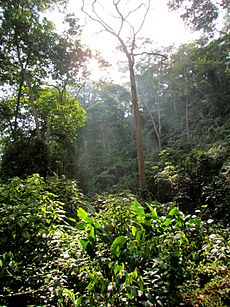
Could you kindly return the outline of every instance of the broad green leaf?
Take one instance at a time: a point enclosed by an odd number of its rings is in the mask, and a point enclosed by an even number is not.
[[[146,204],[148,207],[150,209],[152,218],[157,219],[159,219],[159,217],[156,211],[156,208],[153,208],[150,204],[146,203]]]
[[[123,246],[127,239],[123,236],[120,236],[116,238],[113,242],[110,248],[111,253],[116,256],[119,257],[119,256],[121,252],[120,250],[122,246]]]
[[[85,250],[87,246],[89,242],[89,241],[84,239],[82,239],[81,238],[80,243]]]
[[[179,212],[177,207],[173,207],[175,208],[172,208],[168,214],[169,217],[171,217],[178,213]]]
[[[166,219],[163,224],[166,226],[169,226],[172,221],[172,219],[170,218],[166,218]]]
[[[76,224],[76,219],[69,217],[67,217],[68,220],[72,222],[75,222]]]
[[[88,213],[82,208],[78,208],[77,213],[78,217],[83,220],[85,221],[88,216]]]
[[[86,223],[93,224],[94,222],[93,218],[91,218],[89,217],[87,212],[82,208],[78,208],[77,213],[78,217],[84,221]]]
[[[94,241],[95,237],[95,228],[92,224],[90,227],[90,236]]]
[[[132,204],[132,208],[134,212],[138,215],[145,215],[145,212],[143,208],[140,203],[136,202],[133,202]]]
[[[201,219],[199,218],[191,218],[193,219],[189,219],[188,222],[190,224],[200,224],[201,223]]]

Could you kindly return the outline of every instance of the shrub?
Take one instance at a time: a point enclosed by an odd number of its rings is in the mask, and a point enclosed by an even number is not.
[[[164,215],[158,213],[156,207],[160,207],[159,203],[147,204],[143,206],[131,195],[109,195],[99,198],[95,201],[98,211],[95,216],[91,216],[80,209],[79,214],[85,225],[84,230],[86,231],[82,243],[94,264],[94,271],[89,280],[90,290],[84,298],[83,302],[87,306],[96,301],[98,305],[121,306],[160,306],[177,305],[186,301],[186,295],[181,295],[181,289],[187,289],[188,292],[196,289],[197,285],[191,283],[190,287],[186,287],[187,281],[194,280],[198,273],[200,264],[203,260],[207,251],[206,245],[209,239],[210,232],[214,231],[210,225],[210,219],[207,224],[196,215],[186,216],[175,207],[169,204],[170,209],[164,209],[164,204],[160,210]],[[222,258],[218,259],[220,267],[224,264]],[[211,265],[216,260],[212,258]]]
[[[21,306],[32,303],[42,303],[48,305],[56,301],[59,295],[60,289],[68,287],[69,281],[66,275],[72,267],[75,267],[76,258],[81,254],[81,246],[78,239],[76,229],[69,224],[69,219],[63,209],[64,205],[58,198],[58,196],[49,191],[49,187],[38,174],[24,180],[17,178],[11,179],[9,183],[0,185],[0,210],[1,214],[0,227],[0,303],[7,304],[11,306],[19,305]]]
[[[213,220],[203,221],[199,216],[201,212],[185,216],[174,203],[164,205],[157,202],[139,204],[135,196],[126,192],[116,195],[97,195],[90,205],[81,196],[75,182],[54,178],[47,183],[37,174],[24,180],[15,177],[9,183],[0,185],[0,304],[11,306],[43,305],[64,307],[69,306],[175,306],[182,304],[188,305],[196,304],[202,298],[202,306],[207,306],[211,299],[219,306],[227,305],[228,289],[228,275],[227,262],[229,258],[228,231],[213,226]],[[74,204],[74,215],[69,216],[69,208]]]

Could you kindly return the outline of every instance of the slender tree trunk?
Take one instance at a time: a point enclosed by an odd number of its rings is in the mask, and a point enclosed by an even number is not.
[[[14,134],[14,139],[18,138],[17,137],[18,120],[18,116],[19,112],[20,104],[22,93],[22,89],[24,81],[24,76],[22,76],[20,82],[18,92],[17,98],[17,102],[14,114],[14,126],[13,128],[14,132],[13,136]]]
[[[162,147],[161,142],[161,136],[159,132],[159,129],[157,129],[157,126],[155,121],[152,115],[151,111],[148,106],[149,105],[145,104],[150,116],[154,129],[157,139],[159,151],[161,151]]]
[[[161,136],[161,129],[162,131],[161,122],[161,117],[160,104],[159,99],[157,103],[158,119],[158,139],[159,151],[163,150],[162,149]]]
[[[47,117],[46,124],[47,128],[46,129],[46,141],[45,142],[48,149],[49,149],[50,137],[50,125],[49,120]]]
[[[177,99],[173,98],[173,104],[174,112],[176,112],[176,100]]]
[[[32,111],[34,117],[36,130],[36,134],[39,140],[40,139],[41,139],[40,131],[39,127],[39,123],[36,107],[34,103],[34,99],[31,83],[29,79],[27,82],[28,83],[29,91],[29,98]]]
[[[14,136],[15,140],[17,138],[17,134],[18,122],[17,123],[20,106],[20,104],[22,93],[22,89],[25,79],[25,70],[27,66],[28,61],[28,57],[25,66],[24,68],[24,66],[21,58],[21,54],[19,45],[18,38],[15,32],[16,45],[17,49],[17,55],[21,70],[21,77],[18,90],[17,98],[17,102],[15,110],[14,128]]]
[[[144,189],[146,186],[145,168],[144,165],[144,153],[142,137],[141,126],[141,118],[138,105],[137,92],[135,76],[134,69],[134,64],[130,54],[126,54],[128,59],[129,69],[130,74],[131,92],[131,97],[135,122],[135,133],[136,137],[137,153],[138,166],[139,176],[139,185],[140,189]]]
[[[185,115],[186,127],[187,141],[189,145],[190,142],[190,138],[189,123],[189,94],[187,91],[186,95],[185,108]]]
[[[185,74],[186,85],[186,89],[185,106],[185,123],[186,127],[187,141],[188,145],[190,143],[190,139],[189,122],[189,101],[190,83],[189,77],[190,61],[190,54],[188,53],[186,57],[186,65],[184,74]]]

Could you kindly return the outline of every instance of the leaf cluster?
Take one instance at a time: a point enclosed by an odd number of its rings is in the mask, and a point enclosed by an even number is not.
[[[90,306],[95,305],[128,306],[165,306],[169,304],[177,305],[183,302],[192,303],[192,293],[196,293],[196,297],[209,293],[222,276],[226,282],[221,290],[223,295],[219,302],[227,305],[227,271],[226,267],[229,255],[229,247],[227,242],[228,232],[212,225],[213,220],[204,221],[197,215],[184,215],[173,203],[170,207],[157,203],[141,203],[131,194],[127,192],[117,195],[99,195],[90,203],[84,200],[75,183],[64,178],[50,178],[47,183],[37,174],[24,180],[16,178],[0,186],[1,191],[0,206],[1,213],[0,230],[1,234],[0,245],[0,304],[37,304],[49,306]]]

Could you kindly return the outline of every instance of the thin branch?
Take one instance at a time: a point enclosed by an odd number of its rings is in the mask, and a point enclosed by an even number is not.
[[[117,38],[121,44],[122,48],[126,55],[129,53],[129,56],[132,54],[132,61],[134,61],[134,56],[139,55],[147,54],[148,55],[155,55],[163,57],[165,59],[167,59],[167,56],[157,53],[149,53],[145,52],[137,54],[134,54],[133,52],[135,48],[136,38],[137,34],[139,33],[142,28],[146,18],[148,12],[150,7],[150,0],[148,0],[148,4],[140,26],[136,32],[133,25],[131,25],[127,19],[130,15],[139,10],[144,4],[143,2],[134,9],[130,11],[129,12],[126,16],[123,15],[119,8],[119,3],[120,5],[121,0],[113,0],[113,4],[118,14],[120,18],[121,22],[118,32],[117,32],[106,22],[101,17],[96,10],[95,7],[97,0],[94,0],[91,5],[92,13],[92,14],[86,11],[85,6],[85,0],[82,0],[82,4],[81,8],[82,12],[86,14],[90,19],[101,25],[104,29],[104,30],[108,32]],[[128,52],[127,46],[125,45],[123,40],[120,35],[124,25],[124,22],[128,24],[130,28],[132,38],[130,44],[130,52]]]
[[[101,26],[102,24],[105,29],[111,31],[109,32],[114,32],[113,28],[111,27],[103,20],[102,19],[98,14],[95,9],[95,4],[97,1],[98,0],[94,0],[94,2],[92,4],[92,11],[94,14],[98,19],[96,19],[99,23],[100,21]]]
[[[105,30],[114,35],[115,34],[112,28],[108,25],[98,16],[97,15],[96,11],[95,13],[94,5],[96,1],[96,0],[92,3],[92,8],[93,12],[96,16],[97,18],[94,17],[85,10],[85,1],[83,0],[82,1],[81,11],[87,15],[88,17],[89,18],[97,23],[99,23]]]
[[[78,90],[76,94],[76,97],[78,97],[82,89],[85,87],[86,81],[85,82],[78,86],[78,88],[75,88]]]
[[[148,12],[150,7],[150,0],[148,0],[148,4],[140,26],[136,32],[134,28],[130,23],[129,24],[128,17],[132,14],[139,10],[142,6],[146,6],[143,2],[134,9],[128,12],[128,14],[124,16],[120,10],[119,7],[121,0],[117,0],[117,1],[113,0],[113,4],[119,16],[118,17],[114,16],[113,17],[121,20],[121,23],[119,28],[117,32],[106,22],[101,17],[98,13],[95,8],[96,3],[99,1],[95,0],[91,3],[91,7],[93,15],[87,12],[85,8],[85,0],[82,0],[82,2],[81,11],[85,13],[90,19],[98,23],[107,31],[113,35],[117,37],[120,36],[122,30],[125,22],[126,23],[128,24],[131,30],[133,38],[131,49],[131,52],[133,52],[135,45],[136,37],[142,28],[146,18]]]
[[[136,12],[137,11],[143,6],[144,6],[144,3],[142,3],[135,9],[130,11],[124,18],[127,19],[131,14]]]
[[[115,7],[117,12],[121,19],[121,23],[120,27],[118,31],[118,35],[120,35],[121,32],[126,18],[124,17],[119,8],[118,5],[119,4],[121,0],[119,0],[116,2],[113,0],[113,3]]]
[[[165,55],[160,53],[154,52],[144,52],[146,51],[139,53],[132,54],[135,56],[147,55],[152,56],[159,56],[163,58],[165,59],[163,60],[167,60],[168,58],[169,57]]]
[[[150,7],[150,0],[148,0],[148,4],[144,15],[140,26],[138,30],[136,31],[135,35],[137,35],[141,30],[143,26],[146,19],[146,17],[149,11]]]

